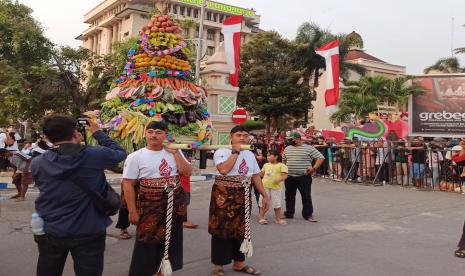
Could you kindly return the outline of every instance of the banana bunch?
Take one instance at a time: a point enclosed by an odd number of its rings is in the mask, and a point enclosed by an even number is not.
[[[139,144],[144,136],[145,127],[149,122],[151,120],[144,115],[138,112],[127,111],[121,114],[121,121],[119,125],[114,128],[112,135],[114,138],[118,138],[122,140],[128,139],[137,144]]]

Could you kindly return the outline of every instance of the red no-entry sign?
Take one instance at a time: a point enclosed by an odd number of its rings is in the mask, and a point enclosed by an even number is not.
[[[247,118],[247,114],[246,110],[242,108],[237,108],[232,114],[232,121],[236,124],[242,124],[246,122]]]

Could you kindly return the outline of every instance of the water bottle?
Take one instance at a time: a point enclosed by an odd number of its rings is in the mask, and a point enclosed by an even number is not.
[[[44,226],[44,222],[42,218],[40,217],[38,213],[34,212],[32,215],[31,224],[31,229],[34,235],[38,236],[46,234],[45,233],[43,227]]]

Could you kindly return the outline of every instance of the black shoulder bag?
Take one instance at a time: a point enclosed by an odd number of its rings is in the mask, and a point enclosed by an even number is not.
[[[121,206],[121,202],[120,195],[113,189],[109,183],[105,179],[105,188],[102,194],[96,191],[93,191],[86,187],[84,183],[82,183],[79,176],[72,177],[72,182],[76,185],[85,193],[90,197],[95,207],[103,214],[107,216],[112,216],[116,214]]]

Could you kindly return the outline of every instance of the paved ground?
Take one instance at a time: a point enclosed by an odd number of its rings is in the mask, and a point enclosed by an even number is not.
[[[437,192],[420,192],[398,187],[374,187],[336,183],[319,179],[313,186],[314,202],[319,223],[304,222],[299,216],[287,226],[270,225],[260,226],[255,221],[252,227],[255,250],[255,255],[248,261],[267,275],[285,276],[298,275],[355,275],[379,276],[388,275],[465,275],[465,260],[454,257],[453,252],[459,237],[465,216],[464,196],[460,194]],[[33,205],[31,196],[26,202],[17,203],[10,200],[0,200],[0,276],[20,276],[33,275],[37,256],[37,252],[28,224]],[[210,237],[206,229],[210,182],[194,183],[190,218],[201,225],[200,229],[185,231],[184,269],[175,275],[209,275],[210,267]],[[133,240],[121,241],[111,237],[119,233],[111,226],[107,245],[104,275],[112,276],[127,275]],[[68,258],[65,275],[74,275]],[[229,267],[225,270],[227,275],[240,275],[232,272]],[[135,228],[130,228],[132,234]]]

